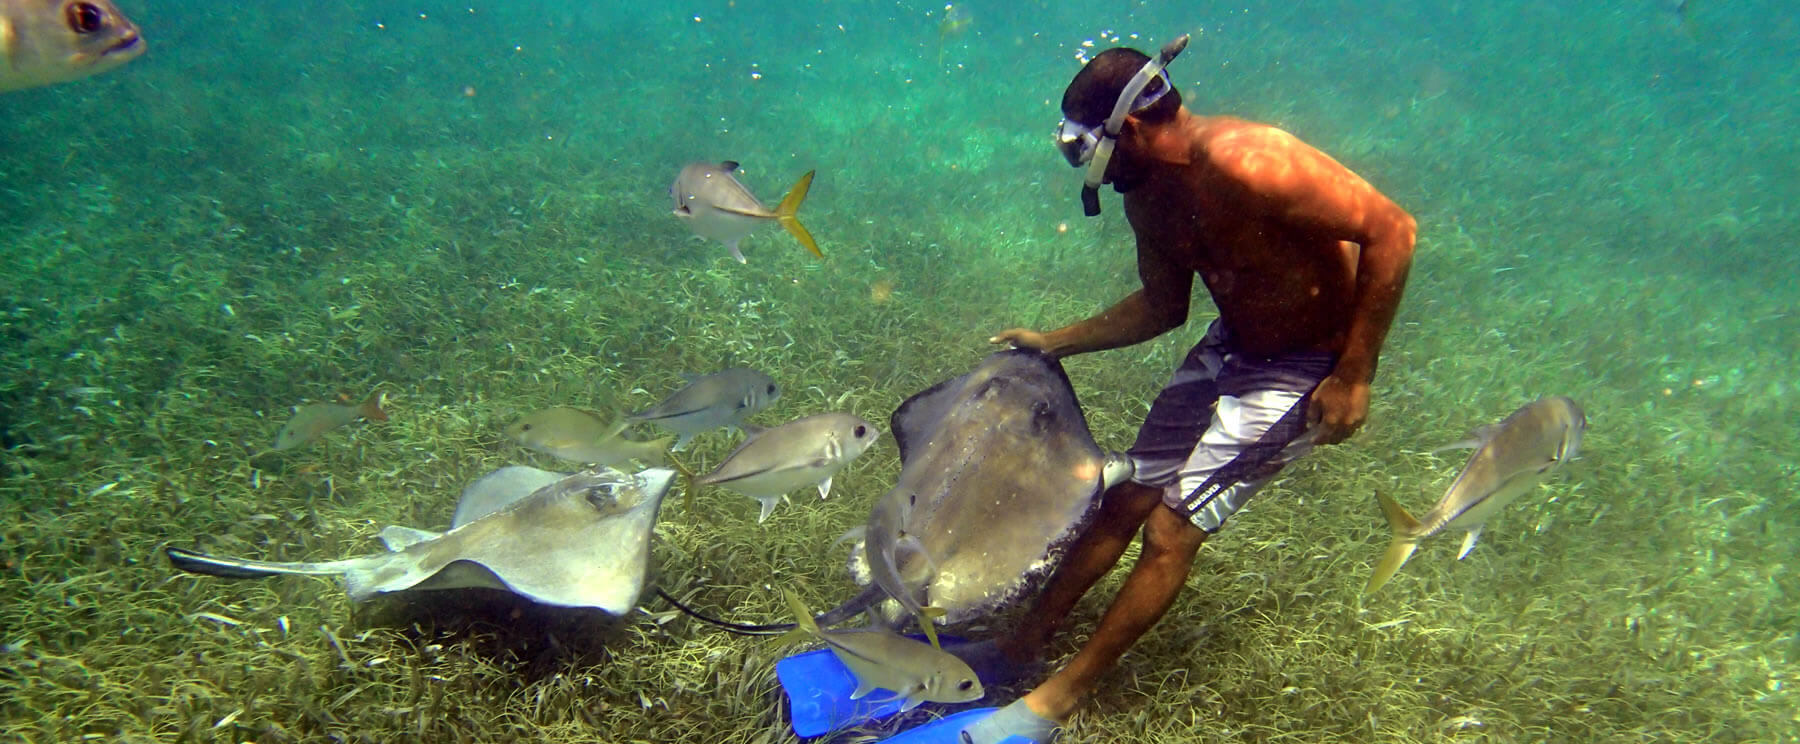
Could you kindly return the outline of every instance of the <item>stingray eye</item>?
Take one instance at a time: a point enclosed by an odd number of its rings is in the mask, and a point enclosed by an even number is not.
[[[85,2],[76,2],[65,7],[65,23],[73,31],[79,34],[91,34],[102,30],[105,26],[106,12],[98,6]]]
[[[863,425],[857,425],[853,432],[855,438],[860,439],[864,438],[867,433],[867,427]]]

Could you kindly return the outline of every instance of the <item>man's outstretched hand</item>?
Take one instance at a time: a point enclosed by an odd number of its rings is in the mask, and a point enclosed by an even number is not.
[[[1018,348],[1026,348],[1048,353],[1047,342],[1044,334],[1019,327],[1000,332],[989,339],[990,344],[1005,344]]]

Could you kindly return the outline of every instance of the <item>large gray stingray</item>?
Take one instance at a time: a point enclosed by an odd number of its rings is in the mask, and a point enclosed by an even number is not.
[[[674,470],[652,469],[633,474],[610,469],[583,471],[569,476],[517,466],[497,470],[466,488],[451,530],[441,533],[391,526],[380,533],[390,552],[327,562],[271,562],[213,556],[175,548],[166,549],[175,567],[191,572],[237,579],[285,574],[342,575],[352,601],[361,601],[378,594],[398,591],[482,587],[502,589],[546,605],[596,608],[618,616],[633,609],[646,581],[651,533],[660,507],[674,480]]]
[[[1055,359],[1032,350],[1014,349],[990,355],[970,373],[950,379],[909,398],[894,413],[890,422],[901,453],[902,469],[896,486],[873,508],[862,552],[876,585],[916,613],[921,605],[944,610],[943,623],[957,623],[989,615],[1035,591],[1095,512],[1102,491],[1131,474],[1130,460],[1121,454],[1103,452],[1094,441],[1067,375]],[[867,592],[822,619],[845,620],[858,603],[880,597]]]

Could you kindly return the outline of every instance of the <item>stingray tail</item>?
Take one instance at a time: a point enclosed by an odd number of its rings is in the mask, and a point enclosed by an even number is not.
[[[171,547],[165,551],[171,562],[176,568],[191,573],[230,578],[259,578],[278,575],[334,575],[343,574],[358,565],[358,559],[323,562],[272,562],[214,556],[194,551]]]
[[[1377,591],[1399,570],[1410,557],[1419,544],[1418,538],[1414,537],[1422,529],[1420,523],[1399,504],[1387,495],[1378,493],[1377,497],[1393,531],[1393,538],[1382,558],[1376,565],[1364,590],[1365,595]]]
[[[817,258],[824,258],[813,237],[797,217],[798,210],[808,193],[816,171],[809,171],[801,176],[781,201],[775,210],[778,222]]]

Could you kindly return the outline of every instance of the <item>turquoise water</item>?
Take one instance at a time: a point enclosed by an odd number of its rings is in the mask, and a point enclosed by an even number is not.
[[[102,77],[0,96],[0,527],[5,737],[28,741],[125,740],[784,740],[767,665],[782,652],[675,622],[639,624],[587,642],[510,636],[478,622],[422,630],[354,609],[324,580],[240,584],[176,577],[157,552],[167,543],[314,560],[365,552],[382,524],[445,524],[460,484],[503,463],[540,461],[497,435],[519,412],[547,405],[637,409],[675,387],[679,374],[744,363],[773,373],[787,390],[768,423],[835,408],[881,422],[904,397],[974,364],[996,329],[1072,323],[1135,288],[1130,232],[1111,193],[1098,220],[1080,216],[1079,177],[1049,147],[1061,92],[1082,56],[1117,43],[1150,49],[1183,32],[1195,41],[1170,70],[1191,110],[1269,121],[1351,166],[1419,218],[1419,253],[1364,433],[1297,466],[1204,551],[1184,599],[1075,722],[1072,740],[1791,741],[1800,725],[1795,417],[1796,189],[1800,20],[1782,3],[1207,3],[958,3],[959,27],[939,3],[701,2],[660,9],[616,3],[219,3],[126,2],[150,53]],[[832,501],[795,500],[759,529],[750,500],[718,493],[664,513],[661,570],[722,613],[766,623],[782,612],[767,586],[801,582],[821,607],[850,591],[830,541],[892,483],[898,456],[884,445],[840,477]],[[1583,459],[1493,524],[1468,561],[1431,542],[1377,599],[1355,596],[1386,539],[1373,490],[1425,508],[1457,466],[1426,452],[1547,393],[1575,396],[1593,419]],[[817,263],[775,228],[751,235],[742,267],[669,215],[668,187],[683,162],[740,160],[747,186],[771,203],[805,170],[819,174],[801,214],[827,256]],[[1143,346],[1071,359],[1070,370],[1102,443],[1122,448],[1199,324]],[[344,429],[278,462],[257,461],[292,405],[381,388],[392,396],[393,421]],[[1106,583],[1072,620],[1068,651],[1105,605]],[[713,464],[731,448],[722,435],[692,453]]]

